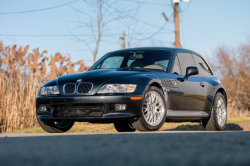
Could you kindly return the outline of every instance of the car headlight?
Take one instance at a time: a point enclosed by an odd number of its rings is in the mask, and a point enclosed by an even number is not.
[[[135,91],[137,85],[133,84],[107,84],[103,86],[99,89],[98,93],[131,93]]]
[[[49,95],[60,94],[60,92],[57,86],[45,86],[47,87],[42,87],[40,91],[40,95]]]

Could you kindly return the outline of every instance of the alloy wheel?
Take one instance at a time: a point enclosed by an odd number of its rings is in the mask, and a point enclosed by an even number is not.
[[[153,125],[151,126],[156,126],[162,122],[165,112],[164,102],[161,96],[158,92],[154,91],[149,91],[145,96],[143,103],[143,114],[144,118],[148,124]]]
[[[227,113],[226,115],[226,105],[222,97],[219,97],[217,101],[216,110],[216,115],[218,124],[222,127],[225,125]]]

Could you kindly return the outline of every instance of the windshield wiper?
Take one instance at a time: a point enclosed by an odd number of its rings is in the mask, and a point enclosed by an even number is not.
[[[101,68],[97,68],[93,69],[90,70],[88,71],[97,70]]]
[[[125,66],[127,67],[121,67],[124,69],[133,70],[135,68],[131,67]]]

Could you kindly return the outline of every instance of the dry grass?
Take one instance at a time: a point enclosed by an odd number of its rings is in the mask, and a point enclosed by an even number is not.
[[[115,133],[117,132],[114,127],[113,124],[92,124],[84,122],[85,123],[81,123],[77,122],[79,123],[75,123],[71,130],[67,131],[70,133]],[[204,131],[204,129],[200,123],[196,123],[184,122],[182,123],[165,123],[161,129],[159,130],[162,131]],[[231,117],[233,118],[228,118],[227,123],[226,131],[234,131],[238,130],[249,131],[250,129],[250,117]],[[14,133],[45,133],[45,131],[40,127],[34,127],[32,128],[25,128],[21,130],[18,130],[12,132]]]
[[[75,72],[74,68],[75,64],[80,66],[78,72],[88,69],[84,64],[82,60],[75,63],[71,62],[70,56],[68,55],[63,56],[62,54],[56,53],[53,57],[51,54],[50,58],[43,55],[47,53],[46,50],[41,53],[39,53],[38,49],[34,49],[32,53],[27,53],[30,46],[26,46],[23,50],[22,46],[17,49],[16,45],[4,47],[3,43],[0,41],[0,133],[2,132],[11,131],[28,127],[32,127],[37,124],[36,120],[35,111],[35,102],[37,94],[41,85],[48,80],[55,78],[63,74],[71,73]],[[46,68],[46,63],[49,65]]]

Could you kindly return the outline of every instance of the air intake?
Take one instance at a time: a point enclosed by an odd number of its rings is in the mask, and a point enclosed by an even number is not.
[[[103,104],[99,104],[85,105],[77,104],[79,105],[63,105],[59,106],[56,108],[57,112],[57,115],[55,116],[64,117],[95,117],[102,116],[103,114],[104,109],[104,105]]]

